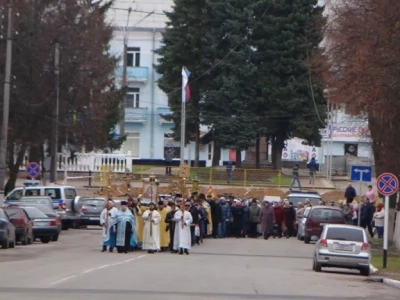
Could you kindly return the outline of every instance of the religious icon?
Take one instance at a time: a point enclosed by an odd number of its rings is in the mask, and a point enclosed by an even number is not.
[[[157,185],[148,183],[144,183],[144,187],[142,197],[141,203],[148,204],[152,202],[156,203],[157,201]]]

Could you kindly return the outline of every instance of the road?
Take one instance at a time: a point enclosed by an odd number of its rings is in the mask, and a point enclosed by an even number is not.
[[[62,231],[59,242],[46,245],[37,243],[31,246],[18,246],[14,249],[0,250],[0,300],[71,300],[107,300],[111,298],[125,300],[134,298],[138,300],[162,298],[168,300],[277,299],[307,299],[311,300],[338,299],[376,299],[378,289],[380,299],[398,299],[398,290],[379,283],[366,282],[364,278],[351,271],[324,271],[318,274],[311,270],[312,245],[307,245],[294,239],[273,239],[269,240],[233,239],[205,240],[201,246],[194,247],[188,257],[166,253],[149,254],[142,252],[123,254],[100,252],[100,231],[96,229]]]

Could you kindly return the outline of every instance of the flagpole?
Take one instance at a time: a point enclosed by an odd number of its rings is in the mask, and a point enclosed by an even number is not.
[[[186,104],[185,93],[183,90],[182,94],[181,113],[181,147],[180,160],[180,164],[183,165],[184,163],[184,159],[185,149],[184,151],[185,145],[185,140],[186,122]]]

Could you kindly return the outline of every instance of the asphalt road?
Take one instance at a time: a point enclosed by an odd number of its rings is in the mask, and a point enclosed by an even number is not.
[[[188,257],[166,253],[149,254],[142,252],[123,254],[100,252],[100,231],[96,229],[63,231],[58,242],[46,245],[38,243],[30,246],[18,246],[14,249],[0,250],[0,300],[78,300],[141,299],[186,300],[259,299],[307,299],[311,300],[338,299],[376,299],[379,294],[379,299],[398,299],[398,290],[382,284],[366,282],[357,272],[332,270],[316,273],[311,270],[313,245],[306,245],[294,239],[273,239],[269,240],[233,239],[207,240],[200,246],[195,246]]]

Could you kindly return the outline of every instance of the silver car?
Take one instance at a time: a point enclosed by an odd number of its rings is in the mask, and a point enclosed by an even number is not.
[[[320,237],[316,244],[313,261],[313,271],[320,272],[322,267],[328,267],[354,269],[360,270],[361,275],[369,276],[371,255],[370,246],[365,232],[363,228],[351,225],[346,225],[329,224],[325,225]]]
[[[305,224],[307,220],[307,218],[311,210],[311,207],[306,207],[304,211],[303,216],[300,220],[298,224],[298,229],[297,238],[300,240],[304,240],[305,232]]]

